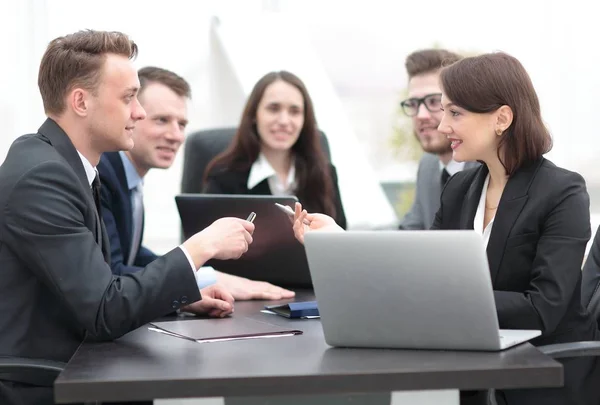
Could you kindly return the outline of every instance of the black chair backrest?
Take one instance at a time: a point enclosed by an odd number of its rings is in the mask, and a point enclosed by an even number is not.
[[[201,193],[203,185],[203,177],[208,163],[217,155],[225,150],[231,142],[235,134],[237,128],[222,128],[197,131],[187,136],[185,143],[183,169],[181,188],[181,193]],[[328,142],[325,134],[321,131],[321,144],[326,156],[330,161],[330,151]]]

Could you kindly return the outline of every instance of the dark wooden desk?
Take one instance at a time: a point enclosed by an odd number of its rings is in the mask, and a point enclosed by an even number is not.
[[[156,333],[142,327],[113,342],[103,343],[84,343],[75,354],[64,371],[55,382],[55,399],[60,403],[95,401],[131,401],[164,398],[285,396],[306,395],[368,393],[413,390],[474,389],[562,386],[562,365],[542,354],[528,343],[499,353],[332,348],[325,343],[320,320],[290,320],[277,316],[260,313],[266,301],[237,302],[234,319],[248,318],[304,331],[302,336],[201,344]],[[313,299],[312,295],[306,293],[298,295],[297,300]]]

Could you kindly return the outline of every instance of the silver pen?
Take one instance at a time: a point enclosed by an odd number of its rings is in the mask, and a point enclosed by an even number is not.
[[[287,214],[292,220],[293,221],[295,216],[295,212],[288,206],[287,206],[277,203],[274,204],[281,210]],[[306,225],[310,226],[310,221],[304,218],[303,223]]]

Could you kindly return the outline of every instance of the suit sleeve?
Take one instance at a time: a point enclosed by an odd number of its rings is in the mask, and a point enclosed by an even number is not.
[[[401,230],[419,230],[428,229],[424,223],[423,214],[422,200],[421,202],[423,192],[422,194],[420,191],[420,183],[419,179],[423,179],[423,161],[421,161],[417,173],[417,178],[416,185],[415,198],[411,207],[409,211],[405,215],[401,221],[399,228]]]
[[[92,233],[85,224],[85,217],[93,208],[87,203],[78,180],[70,168],[60,162],[53,161],[40,164],[23,175],[12,190],[3,209],[6,220],[4,237],[8,246],[12,246],[24,265],[61,300],[79,323],[96,339],[114,339],[152,320],[165,315],[184,304],[196,301],[201,298],[195,281],[195,277],[182,250],[177,248],[156,260],[139,272],[122,276],[114,276],[103,258],[101,250]]]
[[[134,263],[137,266],[144,267],[149,264],[153,261],[157,259],[159,257],[153,252],[147,248],[142,245],[139,249],[136,257]]]
[[[505,291],[494,291],[500,328],[517,329],[540,329],[544,335],[553,332],[563,317],[575,293],[579,296],[581,269],[581,265],[587,242],[590,236],[589,199],[583,178],[578,175],[572,175],[565,181],[566,185],[554,207],[545,218],[537,245],[531,271],[530,285],[525,293]]]
[[[438,230],[441,228],[442,220],[442,206],[440,206],[440,207],[436,213],[434,219],[434,221],[432,225],[429,229],[432,230]]]
[[[341,194],[339,188],[337,173],[336,168],[331,164],[331,172],[332,180],[334,195],[334,203],[336,211],[336,221],[339,226],[344,229],[347,229],[347,223],[343,206],[341,198]]]
[[[138,264],[136,259],[136,266],[126,266],[123,252],[121,248],[121,241],[117,226],[116,219],[113,213],[115,212],[113,192],[110,186],[111,183],[101,173],[102,188],[101,189],[101,197],[102,215],[110,245],[111,257],[111,269],[114,274],[119,276],[136,272],[142,270],[143,266],[151,262],[143,263]]]

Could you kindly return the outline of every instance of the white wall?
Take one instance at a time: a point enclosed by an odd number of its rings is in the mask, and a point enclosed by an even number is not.
[[[209,116],[208,85],[209,69],[208,52],[210,19],[212,15],[251,17],[267,8],[289,13],[307,25],[306,32],[351,117],[354,128],[373,166],[382,170],[392,162],[386,143],[391,131],[394,107],[389,105],[397,100],[397,94],[405,85],[403,59],[411,50],[436,44],[453,49],[472,51],[504,50],[517,56],[529,70],[541,100],[544,116],[555,136],[555,147],[550,157],[560,164],[583,173],[590,185],[600,184],[600,175],[595,158],[600,151],[600,131],[596,124],[597,98],[600,88],[598,41],[600,33],[593,2],[574,0],[567,2],[556,0],[507,0],[494,5],[476,0],[395,2],[382,0],[359,1],[329,0],[325,1],[189,0],[155,1],[8,0],[0,2],[2,53],[0,68],[0,118],[4,124],[0,140],[0,157],[4,156],[8,144],[19,134],[37,129],[43,116],[36,84],[37,67],[46,43],[54,37],[84,28],[120,30],[129,33],[141,47],[137,66],[155,64],[177,71],[192,83],[194,98],[191,111],[190,130],[209,126],[219,118]],[[146,203],[148,213],[147,238],[150,243],[162,248],[176,242],[179,230],[172,223],[178,220],[172,197],[179,189],[181,156],[170,171],[153,171],[147,180]],[[273,35],[285,36],[287,32],[274,32]]]
[[[190,105],[190,130],[215,125],[208,114],[208,56],[209,28],[211,16],[217,14],[223,15],[259,12],[263,7],[263,3],[257,0],[229,1],[173,1],[171,9],[165,8],[165,2],[155,0],[133,1],[107,0],[102,2],[66,0],[21,0],[0,2],[0,13],[5,16],[6,25],[0,24],[0,33],[6,44],[6,58],[14,63],[0,63],[0,77],[4,80],[0,97],[0,118],[4,118],[6,132],[0,138],[0,153],[2,158],[14,138],[24,133],[35,131],[44,119],[42,104],[37,89],[37,71],[41,57],[48,42],[56,37],[82,29],[116,30],[128,33],[138,45],[141,50],[135,66],[157,65],[174,71],[184,76],[192,84],[193,99]],[[145,240],[152,246],[163,252],[179,242],[179,219],[173,198],[179,191],[182,155],[181,153],[169,171],[153,171],[148,175],[145,191],[145,205],[147,212]]]
[[[220,69],[211,69],[209,78],[214,86],[210,93],[210,104],[212,115],[225,119],[223,123],[230,126],[236,125],[246,100],[257,80],[267,72],[275,70],[288,70],[298,75],[305,83],[313,103],[319,128],[326,133],[331,151],[331,159],[337,170],[339,187],[347,221],[348,229],[393,229],[397,224],[398,219],[360,145],[355,132],[326,71],[305,34],[306,26],[299,20],[280,13],[264,13],[253,18],[217,18],[211,29],[214,33],[211,43],[210,64]],[[287,32],[286,35],[273,35],[273,32]],[[254,44],[269,44],[269,46],[258,46]]]
[[[23,0],[18,2],[8,1],[0,1],[0,13],[2,20],[0,27],[0,44],[2,51],[2,62],[0,66],[0,120],[3,124],[3,133],[0,137],[0,161],[2,161],[11,142],[18,134],[37,129],[28,125],[31,115],[40,113],[41,103],[37,91],[37,72],[38,64],[35,57],[36,53],[45,47],[41,40],[45,29],[45,0],[36,1],[32,0]]]

